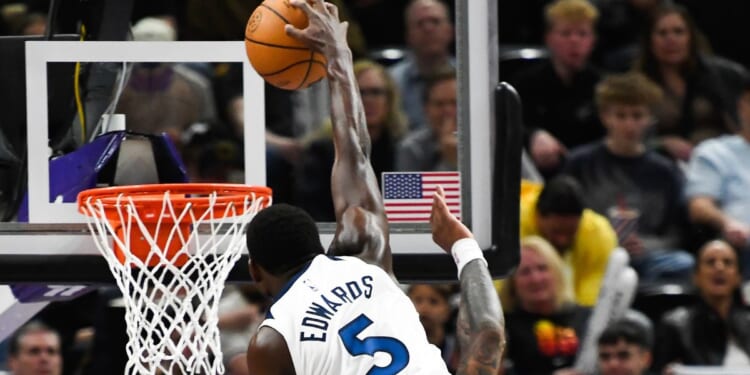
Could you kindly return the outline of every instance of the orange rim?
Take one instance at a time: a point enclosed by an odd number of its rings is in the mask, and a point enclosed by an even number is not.
[[[237,184],[209,183],[172,183],[168,184],[155,184],[133,185],[89,189],[79,193],[77,197],[79,212],[89,216],[96,215],[88,210],[87,201],[100,202],[108,216],[117,210],[118,202],[130,204],[130,199],[139,213],[152,212],[156,215],[143,215],[142,217],[159,220],[163,205],[166,191],[170,193],[169,200],[175,209],[180,210],[189,204],[197,211],[211,209],[221,217],[238,215],[244,213],[244,203],[247,196],[254,200],[262,199],[266,201],[264,207],[268,205],[273,191],[268,187]],[[231,213],[225,209],[230,205],[234,205],[237,209]],[[213,203],[208,199],[211,194],[216,194],[216,199]]]

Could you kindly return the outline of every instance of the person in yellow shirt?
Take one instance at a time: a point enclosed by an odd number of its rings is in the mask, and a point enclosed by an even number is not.
[[[521,238],[534,235],[541,236],[553,245],[563,258],[567,266],[567,276],[572,280],[576,303],[585,306],[592,306],[596,302],[610,253],[617,247],[617,237],[612,227],[606,218],[585,207],[580,187],[576,180],[568,176],[559,176],[543,185],[526,181],[522,181],[521,198],[520,234]]]

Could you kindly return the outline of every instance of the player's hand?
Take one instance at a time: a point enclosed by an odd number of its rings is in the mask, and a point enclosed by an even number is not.
[[[544,130],[539,130],[532,135],[530,143],[530,153],[533,160],[537,167],[541,169],[551,169],[557,167],[561,162],[561,157],[568,152],[564,145],[548,132]]]
[[[340,22],[339,17],[338,10],[336,6],[323,0],[291,0],[290,4],[295,7],[301,9],[308,17],[308,26],[303,29],[299,29],[289,24],[285,26],[286,33],[290,36],[299,39],[310,48],[321,53],[327,58],[329,62],[341,55],[342,51],[349,51],[346,38],[348,26],[348,22]]]
[[[744,224],[740,222],[733,219],[727,219],[724,223],[722,229],[722,233],[725,239],[733,246],[740,249],[745,247],[747,245],[750,238],[750,226]]]
[[[445,251],[450,254],[451,248],[455,242],[463,238],[473,238],[472,232],[451,213],[445,201],[445,195],[443,189],[439,186],[433,197],[433,202],[430,220],[433,241]]]

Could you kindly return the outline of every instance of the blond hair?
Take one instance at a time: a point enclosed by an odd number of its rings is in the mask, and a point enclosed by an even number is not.
[[[395,139],[399,139],[404,136],[407,130],[407,123],[406,116],[401,109],[401,102],[399,90],[394,80],[383,65],[371,60],[365,59],[360,59],[355,62],[353,68],[355,76],[358,79],[361,74],[370,70],[375,70],[381,76],[385,83],[386,92],[388,104],[388,112],[385,119],[385,126],[388,130],[391,137]]]
[[[526,236],[521,241],[521,249],[524,250],[532,251],[544,259],[550,271],[553,275],[556,298],[556,307],[559,308],[565,304],[573,301],[573,295],[571,282],[565,274],[565,265],[559,254],[552,245],[543,238],[539,236]],[[503,284],[499,294],[503,305],[506,310],[511,311],[518,307],[520,303],[515,284],[515,279],[517,270],[514,270]]]
[[[643,74],[636,72],[628,72],[628,73],[609,75],[597,85],[595,91],[595,101],[600,111],[612,105],[623,105],[638,106],[642,105],[652,107],[658,104],[663,98],[663,92],[661,88]]]
[[[597,20],[599,16],[598,10],[587,0],[557,0],[545,7],[545,18],[547,27],[549,30],[556,21],[578,22],[588,22],[593,25]]]

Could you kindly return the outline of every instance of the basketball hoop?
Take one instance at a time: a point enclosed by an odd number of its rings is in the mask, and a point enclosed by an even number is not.
[[[187,183],[183,184],[160,184],[99,188],[83,191],[78,196],[79,211],[87,216],[89,226],[97,247],[106,259],[125,300],[128,337],[126,374],[224,374],[218,328],[218,304],[227,276],[244,248],[245,227],[256,213],[271,204],[270,188],[230,184]]]

